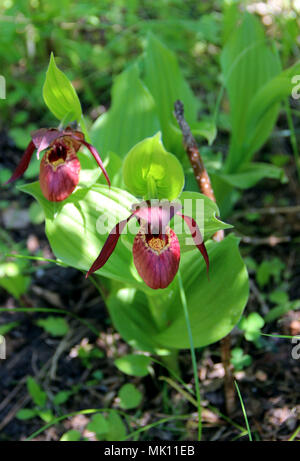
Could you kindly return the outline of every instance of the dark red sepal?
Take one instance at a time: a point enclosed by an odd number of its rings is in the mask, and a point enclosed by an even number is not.
[[[27,169],[33,154],[35,150],[35,146],[33,142],[31,140],[19,163],[11,177],[5,184],[11,183],[21,177]]]
[[[209,272],[209,259],[207,251],[200,231],[198,226],[196,222],[193,218],[183,215],[179,212],[176,214],[180,216],[184,219],[188,226],[191,232],[192,237],[195,243],[195,246],[198,248],[202,255],[206,263],[207,271],[207,275]]]

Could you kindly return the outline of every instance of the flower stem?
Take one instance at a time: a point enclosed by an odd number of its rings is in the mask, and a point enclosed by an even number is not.
[[[178,271],[177,278],[178,278],[179,290],[181,300],[184,312],[188,333],[190,345],[191,356],[194,376],[195,384],[195,388],[197,400],[198,408],[198,440],[201,441],[202,431],[202,413],[201,400],[199,380],[198,375],[196,358],[192,333],[188,310],[186,297],[181,276],[180,271]]]

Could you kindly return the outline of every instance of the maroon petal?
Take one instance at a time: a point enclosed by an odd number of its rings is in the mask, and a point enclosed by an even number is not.
[[[166,288],[173,280],[178,270],[180,259],[180,248],[178,239],[173,229],[167,228],[165,235],[153,235],[145,233],[145,228],[141,228],[135,238],[133,246],[133,255],[134,263],[139,274],[146,284],[153,289]]]
[[[107,261],[116,247],[118,241],[121,234],[129,220],[135,215],[131,214],[127,219],[121,221],[113,228],[108,237],[99,255],[87,273],[86,278],[93,273],[102,267]]]
[[[33,154],[35,150],[35,146],[32,140],[29,144],[18,165],[11,177],[5,184],[11,183],[21,177],[27,169]]]
[[[57,129],[52,128],[48,129],[46,128],[43,128],[36,130],[31,133],[32,140],[34,144],[37,149],[37,157],[39,160],[39,155],[41,151],[48,148],[51,143],[56,139],[61,136],[62,136],[62,132]]]
[[[188,226],[191,232],[191,234],[196,246],[200,251],[206,263],[207,271],[207,275],[209,271],[209,259],[205,245],[203,241],[203,238],[196,222],[193,218],[178,213],[176,214],[180,216],[184,219]]]
[[[152,200],[139,203],[132,206],[135,216],[144,221],[147,225],[147,232],[150,234],[164,234],[168,223],[178,211],[182,208],[181,204],[173,202],[165,201],[156,201]]]
[[[80,167],[80,163],[75,153],[68,153],[64,159],[51,160],[51,154],[55,154],[54,147],[48,150],[43,157],[40,166],[40,173],[39,178],[40,182],[40,186],[44,196],[50,201],[57,202],[64,200],[73,192],[79,181]]]
[[[81,142],[87,147],[95,159],[97,163],[101,169],[106,179],[109,186],[111,186],[111,183],[109,178],[102,161],[96,149],[90,144],[83,140]]]

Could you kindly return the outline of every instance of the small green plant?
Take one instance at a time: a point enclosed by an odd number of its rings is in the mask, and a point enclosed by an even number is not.
[[[250,355],[249,354],[245,354],[242,348],[236,347],[232,349],[231,354],[231,363],[236,371],[240,371],[247,367],[251,365],[252,361],[252,359]]]
[[[244,333],[245,338],[249,341],[253,342],[257,347],[261,347],[261,330],[265,323],[264,319],[256,312],[252,312],[246,317],[242,317],[238,325],[238,326]]]

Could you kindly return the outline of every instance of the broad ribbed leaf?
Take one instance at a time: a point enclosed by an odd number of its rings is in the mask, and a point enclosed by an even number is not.
[[[197,250],[182,255],[180,266],[184,287],[187,298],[190,320],[195,347],[201,347],[219,340],[230,332],[237,323],[242,314],[248,298],[248,273],[238,250],[238,239],[231,235],[220,243],[208,242],[207,246],[210,260],[210,280],[207,279],[205,263]],[[133,289],[122,289],[108,299],[108,305],[114,324],[124,339],[135,348],[164,355],[168,349],[174,349],[189,348],[189,339],[178,289],[178,282],[176,277],[167,289],[159,291],[160,296],[148,295],[148,303],[145,294]]]
[[[131,288],[124,288],[119,290],[116,294],[109,296],[107,303],[108,308],[114,324],[121,335],[133,348],[140,350],[144,350],[161,355],[166,354],[167,350],[160,345],[154,338],[159,332],[155,319],[152,313],[147,299],[144,293]],[[159,290],[160,294],[163,292]]]
[[[221,229],[231,228],[232,226],[223,222],[216,218],[219,214],[219,210],[217,204],[204,195],[196,192],[188,192],[184,191],[181,195],[179,199],[183,206],[182,211],[184,215],[192,217],[197,223],[205,242],[209,238],[216,232]],[[175,216],[174,219],[174,225],[173,227],[177,235],[180,244],[181,252],[182,253],[196,249],[188,227],[181,217]]]
[[[93,189],[80,188],[66,200],[60,203],[50,202],[44,198],[40,189],[39,182],[20,187],[21,190],[34,196],[42,206],[46,217],[46,233],[53,252],[57,258],[69,265],[85,272],[89,269],[99,253],[110,231],[119,220],[129,217],[131,204],[137,201],[135,197],[119,189],[100,185],[94,185]],[[142,283],[142,288],[147,290],[147,286],[140,279],[133,264],[131,251],[124,246],[120,239],[116,250],[106,264],[97,274],[139,287]],[[101,234],[101,228],[106,228],[106,232]]]
[[[183,101],[185,108],[185,115],[186,119],[189,124],[195,124],[197,117],[197,100],[185,80],[179,67],[175,54],[167,48],[157,39],[151,34],[149,34],[145,52],[144,63],[145,69],[144,76],[144,80],[152,95],[156,104],[163,136],[163,141],[167,150],[179,155],[184,154],[184,150],[182,146],[182,136],[173,114],[175,101],[179,99]]]
[[[266,163],[251,163],[244,165],[240,168],[238,173],[227,174],[217,173],[222,179],[229,184],[235,187],[242,189],[246,189],[252,187],[263,178],[267,178],[278,179],[285,183],[286,178],[283,170],[280,168],[274,165]]]
[[[217,341],[228,334],[237,323],[247,302],[249,289],[248,284],[248,275],[246,267],[239,253],[238,244],[239,240],[231,234],[220,243],[208,242],[207,247],[210,260],[210,280],[207,279],[205,263],[197,252],[190,252],[183,255],[180,265],[187,300],[192,333],[195,347],[202,347]],[[189,348],[189,341],[184,318],[184,314],[177,285],[173,284],[173,291],[166,296],[157,297],[154,299],[157,309],[164,309],[166,321],[165,328],[161,328],[160,333],[153,338],[163,346],[171,348]]]
[[[156,133],[160,129],[154,101],[152,96],[139,77],[139,71],[136,65],[126,70],[116,78],[112,90],[112,105],[108,112],[100,116],[96,121],[91,130],[91,136],[93,143],[102,155],[104,159],[108,151],[112,151],[121,156],[123,158],[135,144],[143,139]]]
[[[63,121],[64,124],[75,120],[79,122],[82,114],[81,105],[76,92],[72,84],[67,77],[56,65],[53,53],[51,53],[50,62],[46,75],[46,79],[43,88],[43,97],[46,104],[50,110],[58,120]]]
[[[243,151],[242,146],[248,134],[249,121],[247,118],[247,112],[250,105],[258,90],[273,77],[279,73],[281,69],[279,59],[276,53],[267,45],[263,28],[258,19],[252,15],[247,13],[245,15],[241,25],[237,28],[228,41],[221,55],[221,63],[224,81],[228,94],[230,102],[230,115],[232,131],[230,150],[227,160],[227,172],[232,172],[237,170],[239,165],[247,154]],[[278,105],[275,105],[267,115],[268,121],[265,121],[269,128],[272,127],[278,114]]]
[[[264,85],[258,91],[248,107],[246,123],[247,129],[247,134],[244,143],[244,149],[245,155],[243,161],[244,162],[251,160],[252,155],[263,145],[270,135],[277,117],[280,102],[289,97],[291,94],[293,86],[292,80],[292,76],[300,73],[300,63],[297,63],[296,65],[282,72]]]

